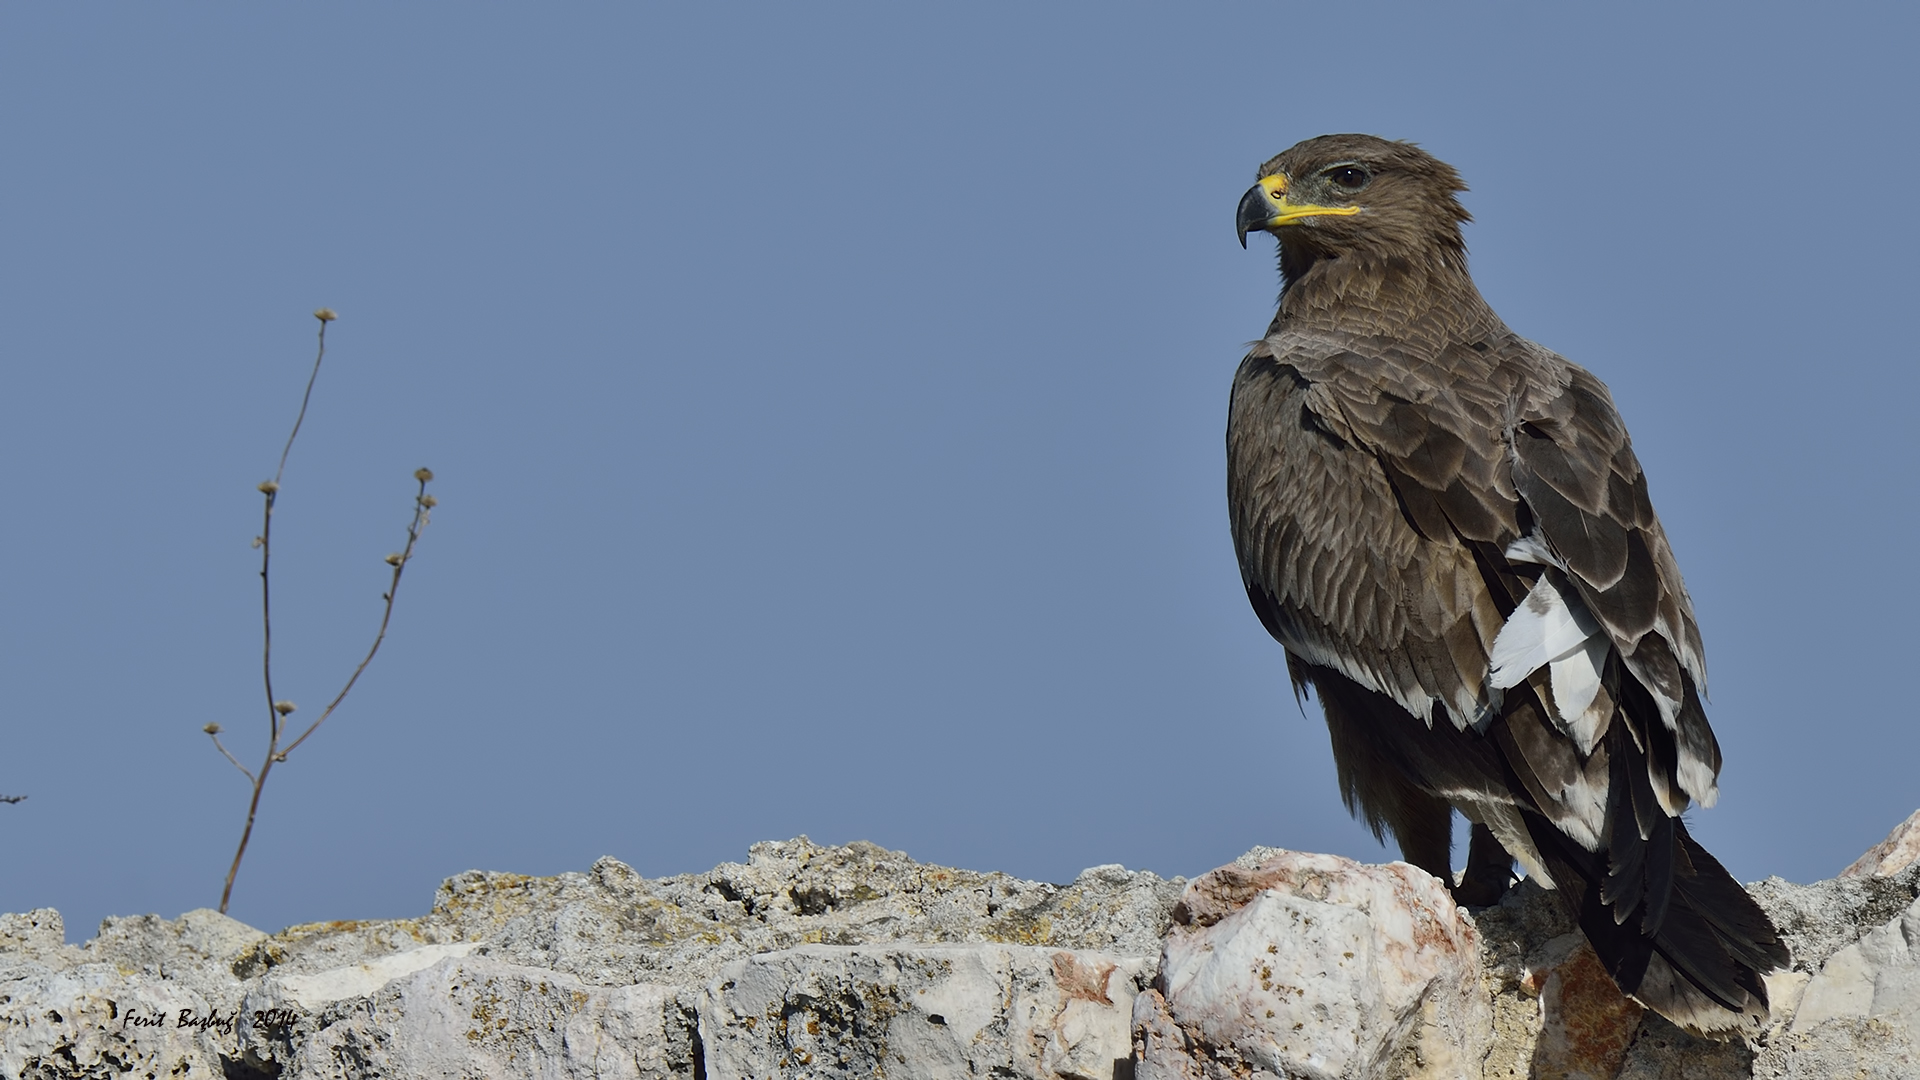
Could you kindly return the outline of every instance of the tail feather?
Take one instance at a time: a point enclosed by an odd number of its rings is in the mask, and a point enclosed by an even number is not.
[[[1789,955],[1777,932],[1765,915],[1715,858],[1685,832],[1684,824],[1676,821],[1679,837],[1695,870],[1694,875],[1676,881],[1676,887],[1685,897],[1687,903],[1710,923],[1728,952],[1754,971],[1762,973],[1788,966]]]
[[[1648,844],[1631,830],[1621,827],[1625,823],[1616,823],[1614,833],[1610,841],[1607,875],[1601,884],[1601,902],[1613,911],[1616,924],[1623,922],[1632,913],[1633,905],[1621,901],[1642,895],[1645,889]]]
[[[1677,818],[1664,818],[1656,823],[1651,835],[1640,846],[1645,850],[1644,899],[1644,913],[1640,921],[1642,934],[1657,941],[1666,921],[1673,894],[1672,888],[1662,886],[1673,881],[1678,863],[1674,838]]]
[[[1678,1024],[1700,1034],[1721,1037],[1762,1027],[1770,1013],[1763,975],[1787,966],[1790,956],[1766,915],[1722,865],[1690,836],[1682,820],[1655,811],[1642,837],[1636,804],[1646,797],[1647,759],[1631,741],[1623,725],[1616,725],[1611,737],[1614,759],[1609,812],[1610,832],[1599,852],[1587,851],[1539,816],[1526,814],[1530,834],[1547,861],[1564,898],[1602,962],[1624,992]]]

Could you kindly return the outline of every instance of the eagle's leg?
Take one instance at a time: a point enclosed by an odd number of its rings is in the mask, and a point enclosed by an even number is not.
[[[1387,696],[1364,688],[1338,672],[1308,664],[1289,654],[1289,669],[1296,686],[1312,686],[1325,714],[1343,800],[1381,839],[1390,830],[1399,846],[1404,860],[1447,883],[1459,903],[1478,907],[1497,902],[1512,881],[1512,859],[1487,826],[1474,823],[1466,873],[1456,888],[1451,870],[1452,804],[1436,791],[1488,790],[1501,784],[1500,766],[1490,742],[1465,735],[1444,716],[1431,724],[1413,716]]]
[[[1401,850],[1403,859],[1451,886],[1452,809],[1447,800],[1421,791],[1409,784],[1386,814],[1386,822]]]
[[[1468,861],[1460,882],[1452,891],[1456,901],[1465,906],[1487,906],[1499,902],[1513,881],[1513,859],[1487,826],[1475,822],[1471,829]]]
[[[1390,830],[1406,861],[1451,885],[1452,806],[1446,798],[1432,793],[1417,778],[1417,743],[1431,737],[1425,725],[1384,695],[1365,689],[1338,672],[1306,664],[1289,654],[1289,669],[1297,686],[1312,685],[1326,718],[1342,797],[1349,811],[1359,815],[1379,840]]]

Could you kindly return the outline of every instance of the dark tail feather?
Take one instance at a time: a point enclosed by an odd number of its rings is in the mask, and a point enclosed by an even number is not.
[[[1712,855],[1691,838],[1681,820],[1656,813],[1641,837],[1634,786],[1647,784],[1645,758],[1634,753],[1625,737],[1615,739],[1610,835],[1600,853],[1588,852],[1542,819],[1528,813],[1529,830],[1594,950],[1624,992],[1679,1025],[1697,1033],[1721,1037],[1763,1027],[1769,1014],[1763,974],[1786,967],[1790,956],[1765,913]]]
[[[1717,937],[1735,959],[1761,974],[1786,968],[1790,961],[1789,953],[1767,916],[1712,855],[1691,838],[1680,821],[1675,820],[1676,837],[1684,849],[1695,871],[1694,875],[1676,880],[1676,888],[1684,894],[1690,907],[1701,913],[1714,929]]]

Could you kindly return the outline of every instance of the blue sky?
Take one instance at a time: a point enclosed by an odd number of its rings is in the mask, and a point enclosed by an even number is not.
[[[1920,728],[1900,688],[1914,667],[1915,399],[1916,95],[1911,8],[1506,5],[1199,6],[13,5],[0,12],[0,461],[0,793],[30,796],[0,810],[0,911],[59,906],[78,941],[104,916],[215,905],[248,790],[199,731],[216,720],[249,765],[264,751],[254,551],[260,496],[298,402],[321,304],[341,314],[275,522],[278,687],[312,716],[366,647],[421,464],[442,501],[405,584],[388,646],[338,715],[274,774],[231,911],[256,926],[421,913],[441,878],[474,867],[551,875],[611,853],[650,876],[704,869],[766,838],[867,839],[926,860],[1055,880],[1107,861],[1191,876],[1258,844],[1390,858],[1339,806],[1323,725],[1292,703],[1280,654],[1245,605],[1225,525],[1222,435],[1231,372],[1269,316],[1278,284],[1269,243],[1236,246],[1232,210],[1260,162],[1304,136],[1350,130],[1418,140],[1467,176],[1475,277],[1509,324],[1601,374],[1627,417],[1701,617],[1726,764],[1720,806],[1694,817],[1700,838],[1739,876],[1829,877],[1920,803]]]

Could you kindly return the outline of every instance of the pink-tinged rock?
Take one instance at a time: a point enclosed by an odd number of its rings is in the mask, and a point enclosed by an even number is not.
[[[1194,880],[1176,907],[1153,989],[1135,999],[1134,1020],[1139,1080],[1221,1080],[1266,1074],[1311,1080],[1374,1076],[1479,1077],[1491,1038],[1491,1004],[1481,984],[1478,934],[1440,882],[1408,864],[1365,865],[1334,856],[1279,852],[1254,868],[1226,866]]]
[[[1916,810],[1884,839],[1862,855],[1840,873],[1839,878],[1884,877],[1895,875],[1920,858],[1920,810]]]
[[[1541,1024],[1533,1056],[1533,1075],[1568,1080],[1614,1080],[1640,1027],[1644,1007],[1622,994],[1589,944],[1577,933],[1550,942],[1542,951],[1555,956],[1549,964],[1536,965],[1522,982],[1523,988],[1540,996]]]

